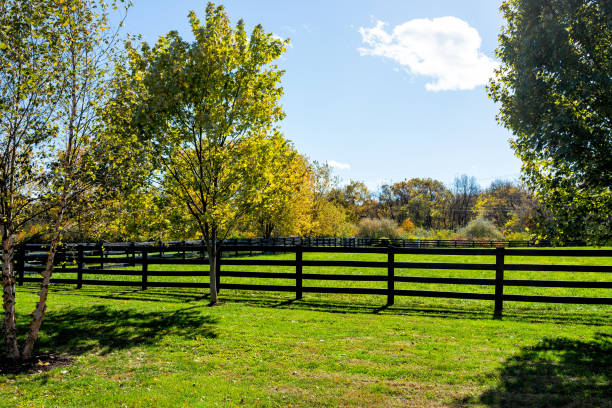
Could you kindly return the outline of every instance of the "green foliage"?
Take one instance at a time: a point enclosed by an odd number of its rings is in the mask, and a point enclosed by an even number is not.
[[[394,220],[386,218],[378,219],[368,218],[364,218],[359,221],[357,227],[358,229],[357,236],[368,238],[400,238],[402,233],[396,222]]]
[[[512,0],[503,3],[501,9],[507,22],[501,33],[497,53],[502,63],[489,87],[489,95],[501,105],[498,120],[513,132],[512,146],[523,163],[522,168],[525,180],[538,194],[538,198],[545,208],[539,223],[539,231],[547,238],[562,240],[583,238],[602,243],[612,241],[612,128],[611,124],[612,88],[612,3],[604,0]]]
[[[480,195],[474,207],[475,212],[492,220],[496,227],[504,232],[517,231],[523,231],[527,227],[532,227],[531,222],[538,205],[532,194],[522,185],[502,180],[496,180],[485,190]]]
[[[453,230],[448,230],[444,229],[438,230],[429,230],[421,228],[416,228],[409,233],[404,237],[410,239],[415,239],[420,238],[437,240],[435,239],[446,240],[454,239],[456,234]]]
[[[314,203],[313,214],[312,228],[308,236],[331,237],[339,237],[354,236],[354,227],[350,222],[349,216],[343,208],[334,204],[326,200],[319,200]]]
[[[491,221],[481,216],[480,216],[475,219],[469,222],[465,227],[461,229],[457,232],[457,236],[464,238],[473,239],[490,239],[501,240],[504,238],[502,234],[495,226]]]
[[[505,240],[514,241],[531,241],[533,237],[531,236],[533,235],[527,232],[510,232],[505,234],[504,235]]]
[[[278,102],[283,90],[279,85],[282,72],[272,63],[284,52],[286,44],[275,39],[258,25],[247,38],[243,20],[238,21],[235,29],[230,27],[229,18],[222,8],[209,3],[206,8],[206,20],[203,24],[193,11],[188,15],[195,41],[190,43],[182,39],[177,32],[171,32],[159,39],[153,49],[144,43],[140,53],[127,44],[132,54],[131,64],[135,72],[134,78],[142,80],[144,92],[142,105],[136,109],[136,126],[141,128],[147,137],[152,137],[157,147],[157,157],[163,169],[163,185],[183,203],[195,219],[204,238],[211,242],[228,234],[241,216],[263,202],[263,198],[276,188],[280,179],[270,166],[277,158],[279,143],[283,143],[274,126],[284,115]]]
[[[425,179],[415,178],[388,185],[382,185],[379,197],[381,208],[380,214],[384,217],[392,218],[401,224],[405,218],[409,218],[417,227],[430,228],[438,228],[444,225],[446,218],[445,218],[450,197],[450,192],[441,182],[431,179]]]
[[[139,130],[144,138],[151,140],[156,148],[155,157],[160,166],[160,184],[191,214],[207,244],[210,259],[212,304],[216,301],[215,269],[214,262],[217,252],[217,239],[225,239],[238,224],[242,217],[259,206],[271,203],[269,196],[287,190],[278,184],[283,180],[278,173],[283,167],[275,166],[283,152],[279,144],[286,143],[278,132],[277,122],[285,116],[279,102],[283,92],[280,82],[283,72],[273,63],[285,50],[287,42],[281,42],[257,24],[248,37],[242,19],[233,28],[223,7],[208,3],[206,7],[206,18],[203,23],[192,10],[188,15],[194,39],[193,43],[183,40],[175,30],[159,38],[153,49],[144,43],[139,51],[127,44],[130,54],[131,78],[138,86],[140,103],[133,107],[134,116],[131,127]]]
[[[280,136],[273,140],[274,145],[271,150],[276,156],[270,160],[268,171],[275,176],[275,182],[265,189],[261,201],[246,217],[252,228],[257,231],[256,236],[268,238],[274,234],[284,236],[304,236],[310,231],[312,222],[313,189],[311,171],[306,160],[297,152],[293,146]]]

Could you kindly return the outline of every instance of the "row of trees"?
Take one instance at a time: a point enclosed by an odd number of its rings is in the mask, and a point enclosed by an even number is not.
[[[226,231],[228,236],[238,237],[305,236],[342,236],[367,235],[361,227],[361,219],[385,219],[408,236],[428,236],[438,230],[458,231],[477,217],[490,220],[495,229],[508,236],[530,239],[540,207],[533,196],[523,185],[507,181],[496,181],[483,190],[473,177],[460,176],[448,187],[438,180],[416,178],[381,186],[378,191],[370,192],[364,182],[354,181],[341,185],[328,165],[310,162],[300,155],[285,141],[278,140],[275,159],[269,166],[279,166],[272,172],[283,179],[264,191],[259,204],[242,213]],[[174,189],[165,186],[161,188],[145,184],[121,197],[114,197],[101,207],[92,207],[89,212],[81,214],[64,233],[67,239],[75,242],[104,240],[111,241],[178,240],[204,237],[196,219],[191,215],[183,197]],[[32,239],[47,241],[48,237],[41,233]],[[42,223],[40,219],[31,225],[33,229],[39,229]]]
[[[193,12],[188,15],[195,40],[187,43],[175,31],[161,37],[153,47],[145,43],[135,46],[133,40],[119,41],[118,28],[108,24],[108,10],[131,6],[120,1],[88,0],[1,0],[0,7],[0,227],[2,238],[2,271],[5,353],[10,359],[30,358],[44,315],[57,246],[76,229],[90,235],[110,220],[120,232],[148,221],[187,237],[197,232],[207,243],[211,275],[211,304],[217,301],[215,282],[217,242],[227,237],[248,216],[261,221],[280,209],[307,176],[302,159],[278,131],[278,121],[285,116],[278,102],[283,92],[280,82],[283,73],[274,63],[288,45],[256,26],[248,36],[241,20],[233,28],[224,9],[209,2],[203,22]],[[15,309],[15,274],[13,263],[16,243],[38,236],[51,242],[38,301],[23,348],[19,349]]]

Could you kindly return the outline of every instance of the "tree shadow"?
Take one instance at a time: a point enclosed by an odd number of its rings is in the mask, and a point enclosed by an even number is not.
[[[558,407],[612,407],[612,335],[599,332],[593,340],[586,341],[564,338],[545,338],[535,345],[523,349],[516,355],[508,359],[499,373],[500,378],[498,386],[488,390],[476,398],[470,397],[456,401],[456,406],[484,405],[494,407],[533,407],[537,408]]]
[[[474,303],[468,305],[422,304],[417,301],[398,303],[392,306],[383,305],[382,296],[373,296],[370,303],[359,300],[338,300],[331,296],[327,299],[305,295],[303,299],[288,298],[285,294],[278,294],[267,292],[250,292],[222,289],[221,300],[233,303],[240,303],[255,307],[269,307],[281,309],[296,309],[343,314],[377,314],[411,316],[426,316],[440,318],[480,320],[490,320],[495,318],[490,301],[482,301],[482,305]],[[129,300],[151,302],[199,302],[209,300],[207,290],[186,288],[151,288],[144,290],[137,288],[112,288],[97,286],[91,286],[76,290],[73,285],[53,285],[53,291],[68,296],[84,296],[114,300]],[[611,322],[610,314],[606,312],[573,311],[521,308],[515,308],[510,305],[504,310],[502,320],[507,321],[565,324],[569,323],[593,326],[609,326]],[[33,293],[39,288],[32,286],[21,286],[19,290]]]
[[[102,305],[89,306],[64,310],[47,312],[41,330],[41,334],[37,343],[38,352],[53,352],[74,355],[82,354],[94,350],[103,355],[115,350],[125,349],[137,346],[154,344],[160,341],[164,336],[172,335],[188,338],[200,337],[205,338],[213,338],[217,337],[213,326],[218,322],[214,318],[201,314],[201,308],[193,307],[171,311],[159,311],[143,312],[132,309],[115,309]],[[26,328],[21,326],[20,331],[24,332]]]

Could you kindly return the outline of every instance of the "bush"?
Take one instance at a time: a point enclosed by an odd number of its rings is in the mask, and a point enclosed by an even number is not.
[[[532,239],[532,234],[531,234],[527,232],[510,232],[512,233],[505,234],[505,239],[511,241],[528,241]]]
[[[380,219],[364,218],[359,221],[357,234],[359,237],[372,238],[390,238],[394,239],[401,237],[401,232],[394,220],[384,218]]]
[[[402,229],[404,233],[409,233],[415,229],[415,225],[410,218],[406,218],[401,224],[400,228]]]
[[[503,240],[504,238],[502,234],[495,226],[491,221],[487,219],[482,216],[480,216],[475,219],[471,221],[463,228],[459,230],[457,235],[463,238],[474,239],[488,239]]]
[[[406,235],[405,233],[405,238],[410,239],[415,239],[419,238],[423,239],[442,240],[449,240],[454,239],[455,233],[453,230],[443,230],[445,229],[437,230],[429,230],[421,228],[416,228]]]

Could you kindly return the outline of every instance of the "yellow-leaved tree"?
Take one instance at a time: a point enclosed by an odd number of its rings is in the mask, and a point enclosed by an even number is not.
[[[131,48],[133,76],[142,82],[143,93],[134,119],[137,127],[154,142],[162,177],[161,183],[176,200],[185,206],[195,221],[206,243],[210,266],[210,303],[217,304],[216,265],[219,246],[242,217],[254,210],[281,179],[275,172],[274,162],[278,159],[277,141],[279,137],[277,123],[285,116],[279,102],[282,92],[280,82],[283,72],[273,63],[285,50],[287,42],[280,41],[257,24],[248,37],[242,19],[233,28],[223,7],[208,3],[204,23],[191,11],[189,19],[195,41],[185,41],[175,31],[162,36],[152,48],[145,44],[138,50]]]

